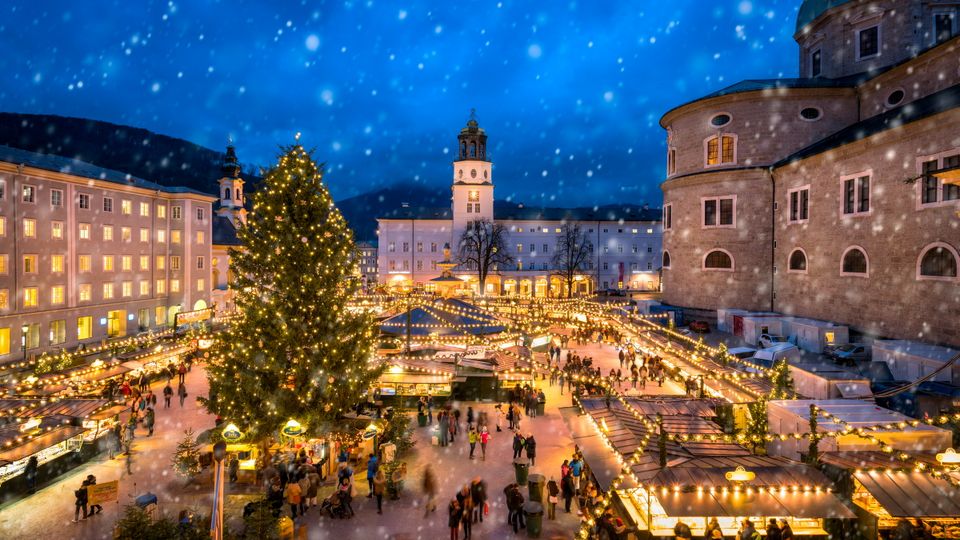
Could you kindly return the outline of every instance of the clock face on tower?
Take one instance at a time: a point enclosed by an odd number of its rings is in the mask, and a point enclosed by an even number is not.
[[[476,169],[472,169],[471,172],[471,176],[472,178],[476,178],[477,177],[477,173]]]

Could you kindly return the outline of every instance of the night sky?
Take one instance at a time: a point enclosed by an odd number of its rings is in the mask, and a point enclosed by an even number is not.
[[[292,143],[296,131],[328,166],[327,181],[338,198],[397,182],[411,180],[442,188],[449,185],[456,134],[473,108],[489,135],[498,197],[535,204],[564,205],[617,202],[660,204],[659,183],[664,175],[665,134],[657,121],[669,108],[743,79],[796,76],[797,52],[792,37],[799,0],[660,0],[595,2],[472,1],[342,2],[241,1],[207,2],[13,0],[0,6],[0,110],[85,117],[146,128],[220,150],[231,136],[244,163],[272,164],[278,144]]]

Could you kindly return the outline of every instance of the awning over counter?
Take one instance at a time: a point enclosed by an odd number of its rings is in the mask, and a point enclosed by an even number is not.
[[[784,494],[764,492],[747,494],[743,492],[716,493],[700,492],[668,492],[665,496],[656,491],[655,496],[669,517],[719,516],[738,517],[760,516],[771,517],[824,518],[845,518],[852,519],[856,517],[837,497],[830,493],[813,493],[789,492]]]
[[[396,374],[390,373],[384,373],[380,379],[381,383],[425,384],[449,384],[452,380],[449,376],[429,374],[407,373]]]
[[[937,518],[960,518],[960,490],[944,480],[936,479],[925,473],[891,471],[893,472],[862,472],[854,474],[854,478],[860,482],[863,486],[892,517]]]
[[[15,462],[28,457],[40,451],[82,434],[86,431],[84,428],[75,426],[66,426],[66,425],[43,434],[22,444],[0,452],[0,464]]]
[[[574,442],[580,450],[586,463],[592,472],[601,490],[605,491],[609,490],[611,483],[621,472],[622,468],[620,463],[601,437],[597,434],[596,430],[591,424],[588,415],[579,415],[579,409],[575,407],[565,407],[560,409],[562,417],[570,429]],[[619,489],[629,489],[637,487],[628,475],[620,485]]]

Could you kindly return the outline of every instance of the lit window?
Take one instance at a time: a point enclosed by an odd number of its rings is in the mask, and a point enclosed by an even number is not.
[[[121,211],[123,215],[130,215],[132,212],[132,201],[128,200],[121,200]]]
[[[62,273],[64,270],[64,255],[60,254],[55,254],[51,256],[51,273]]]
[[[125,242],[130,242],[132,239],[132,232],[130,227],[122,227],[121,230],[121,240]]]
[[[181,242],[181,231],[177,230],[172,230],[171,233],[171,243],[176,244],[180,244]]]
[[[197,286],[196,290],[199,291],[204,291],[205,289],[205,280],[201,278],[197,280]]]
[[[8,255],[0,255],[0,275],[8,275]]]
[[[141,271],[149,270],[150,257],[147,255],[141,255],[139,258],[139,266]]]
[[[156,212],[157,218],[161,219],[165,219],[166,217],[166,205],[162,204],[158,204],[156,208]]]
[[[157,233],[157,242],[160,243],[165,243],[166,239],[166,231],[164,230],[158,230]]]
[[[22,188],[22,202],[27,203],[34,203],[36,199],[36,195],[37,189],[35,186],[25,185]]]
[[[23,291],[23,305],[25,308],[34,307],[38,307],[38,289],[35,287],[26,287]]]
[[[90,301],[92,298],[92,284],[80,284],[78,290],[78,297],[79,301]]]
[[[121,285],[121,293],[122,297],[131,297],[133,292],[133,285],[132,281],[124,281]]]
[[[56,345],[63,344],[66,340],[66,329],[65,320],[52,320],[49,325],[49,339],[51,345]]]
[[[471,202],[478,202],[479,200],[479,191],[475,190],[472,190],[468,192],[468,201]]]
[[[706,141],[706,166],[712,166],[735,163],[736,159],[736,136],[731,134],[715,135]]]
[[[79,238],[83,240],[89,240],[91,237],[91,225],[88,223],[79,223]]]
[[[86,316],[77,318],[77,334],[78,340],[88,339],[92,337],[93,321],[92,316]]]
[[[102,237],[104,241],[112,241],[114,237],[114,230],[113,226],[105,225],[102,230]]]
[[[9,289],[0,289],[0,308],[5,310],[9,308]]]
[[[165,263],[166,259],[165,256],[156,256],[156,261],[155,266],[156,270],[164,270],[165,268]]]
[[[843,215],[851,216],[868,214],[870,211],[870,183],[871,178],[870,173],[865,174],[860,174],[842,178],[843,193],[842,194],[843,199],[842,211]]]
[[[102,258],[102,265],[103,271],[108,272],[114,270],[114,255],[104,255]]]
[[[11,349],[10,332],[10,328],[9,327],[5,328],[0,328],[0,355],[4,355],[9,354]]]
[[[150,204],[146,202],[140,202],[139,209],[140,207],[140,216],[143,217],[149,217],[150,213]]]
[[[157,279],[155,285],[156,295],[162,295],[166,293],[166,280],[162,279]]]
[[[150,239],[150,233],[149,229],[145,228],[141,228],[139,232],[140,242],[144,243],[148,243]]]
[[[23,226],[24,238],[36,238],[36,220],[28,218],[23,220]]]
[[[166,320],[166,310],[163,306],[155,307],[155,322],[157,325],[161,325],[165,324]]]
[[[51,239],[63,239],[63,228],[64,224],[60,221],[53,221],[51,224]]]
[[[177,279],[171,279],[170,282],[170,292],[173,293],[179,293],[180,291],[180,281]]]
[[[960,185],[954,184],[944,184],[942,180],[933,174],[937,169],[951,169],[960,166],[960,153],[923,162],[921,167],[922,179],[920,186],[921,205],[931,205],[943,202],[960,200]]]
[[[103,299],[112,299],[114,296],[114,284],[109,282],[102,284],[102,295]]]
[[[125,272],[132,271],[132,256],[128,255],[122,255],[121,258],[121,270]]]
[[[199,244],[204,244],[205,240],[205,236],[204,231],[197,231],[196,234],[196,243]]]
[[[145,280],[141,280],[139,283],[139,294],[142,296],[148,296],[150,293],[150,286],[149,281]]]
[[[78,272],[90,272],[92,264],[91,263],[91,255],[78,255]]]

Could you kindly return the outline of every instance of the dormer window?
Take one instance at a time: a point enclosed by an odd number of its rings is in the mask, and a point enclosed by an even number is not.
[[[863,60],[875,57],[880,55],[880,27],[877,25],[858,30],[856,43],[857,45],[857,60]]]
[[[811,53],[811,77],[817,77],[821,75],[822,71],[822,54],[820,48]]]

